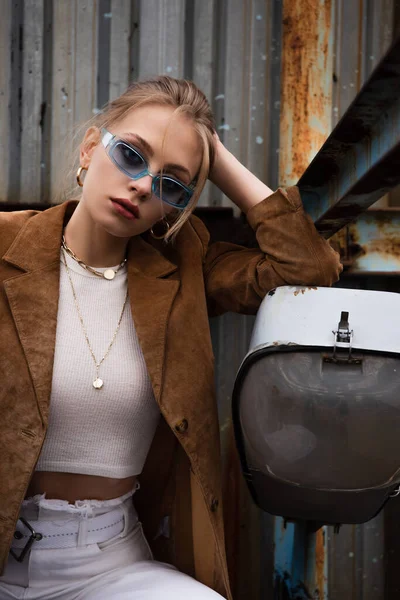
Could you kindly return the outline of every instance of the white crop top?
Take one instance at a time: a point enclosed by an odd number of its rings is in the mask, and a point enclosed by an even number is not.
[[[160,416],[160,412],[154,396],[144,359],[135,330],[128,299],[117,336],[108,356],[100,367],[99,376],[104,382],[103,389],[96,390],[92,385],[96,371],[78,316],[65,266],[61,258],[60,291],[48,432],[36,468],[40,471],[69,472],[119,478],[140,474],[150,447]],[[113,280],[109,281],[84,270],[71,257],[65,255],[81,312],[97,362],[103,357],[115,331],[127,291],[127,277],[126,266],[120,269]]]

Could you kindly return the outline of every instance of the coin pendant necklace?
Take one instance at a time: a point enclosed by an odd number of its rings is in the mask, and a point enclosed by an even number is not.
[[[84,323],[77,298],[75,289],[72,280],[69,267],[68,266],[65,255],[66,251],[63,245],[62,250],[62,255],[67,274],[70,284],[74,302],[81,325],[84,335],[87,344],[92,358],[95,365],[95,377],[92,383],[93,387],[97,390],[103,389],[104,381],[99,376],[99,371],[100,367],[107,357],[114,343],[121,324],[124,312],[128,297],[128,288],[126,293],[125,298],[115,331],[104,356],[100,361],[97,361],[91,344],[88,336],[86,327]],[[115,272],[112,278],[115,276]]]
[[[72,250],[67,244],[64,235],[62,237],[62,248],[66,251],[68,255],[76,261],[81,267],[95,275],[99,277],[104,278],[108,280],[113,280],[120,269],[123,267],[127,260],[126,258],[120,263],[116,269],[108,268],[104,272],[98,271],[92,267],[86,265],[83,261],[78,258]]]

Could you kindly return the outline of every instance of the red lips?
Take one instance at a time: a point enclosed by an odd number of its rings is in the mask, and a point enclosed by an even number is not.
[[[133,214],[135,218],[139,218],[139,210],[138,206],[131,203],[128,199],[120,198],[111,198],[112,202],[114,202],[120,205],[128,211]]]

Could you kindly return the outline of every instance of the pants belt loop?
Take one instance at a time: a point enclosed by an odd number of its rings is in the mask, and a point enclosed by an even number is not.
[[[89,530],[88,523],[89,523],[87,515],[85,514],[79,523],[79,528],[78,532],[77,545],[79,547],[85,546],[89,543],[87,541],[88,535],[88,528]]]
[[[131,514],[129,508],[129,507],[126,502],[125,502],[121,504],[120,508],[122,509],[124,517],[124,526],[123,530],[119,535],[119,537],[124,538],[129,532],[131,528]]]

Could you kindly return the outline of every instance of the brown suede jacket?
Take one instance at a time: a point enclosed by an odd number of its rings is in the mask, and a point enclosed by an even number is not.
[[[135,503],[156,558],[169,562],[231,599],[225,556],[219,458],[219,430],[213,383],[213,355],[207,317],[229,311],[254,314],[269,289],[288,284],[329,286],[338,279],[341,269],[338,256],[318,233],[303,209],[297,187],[285,190],[279,190],[249,211],[247,217],[257,236],[259,249],[247,249],[229,243],[218,243],[208,246],[208,232],[200,220],[194,216],[183,226],[174,244],[167,245],[139,237],[132,238],[128,252],[128,285],[131,311],[162,417],[141,478],[141,490],[135,497]],[[4,568],[21,504],[41,450],[47,429],[56,331],[60,264],[60,247],[63,228],[76,206],[76,202],[67,202],[42,212],[26,211],[0,214],[0,375],[0,572]],[[160,522],[169,515],[170,535],[160,534]]]

